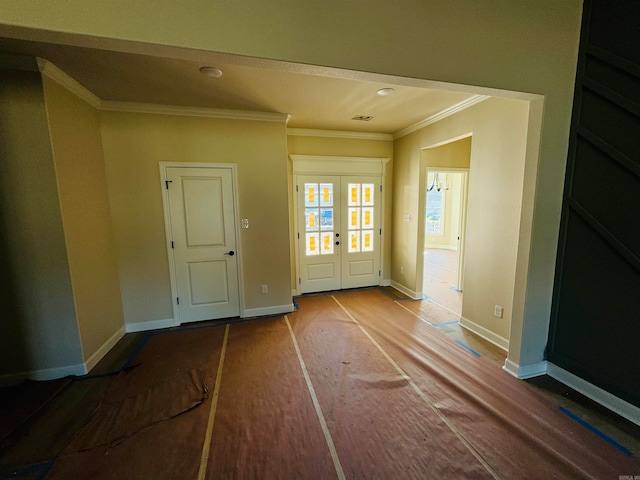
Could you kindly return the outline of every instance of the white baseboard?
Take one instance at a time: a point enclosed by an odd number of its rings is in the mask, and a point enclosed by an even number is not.
[[[550,376],[607,408],[637,425],[640,425],[640,408],[633,405],[600,388],[565,370],[549,362],[546,374]]]
[[[295,311],[295,307],[292,302],[291,304],[279,305],[274,306],[264,307],[249,309],[245,309],[242,315],[242,318],[249,318],[270,315],[275,315],[289,313]]]
[[[395,289],[414,300],[420,300],[424,298],[422,292],[416,292],[392,280],[390,283],[390,286]]]
[[[140,332],[158,329],[168,328],[178,326],[178,323],[176,323],[175,319],[171,318],[169,319],[155,320],[140,322],[133,322],[125,324],[126,333]]]
[[[380,284],[380,286],[391,286],[391,280],[389,279],[383,279]]]
[[[506,352],[508,352],[509,346],[509,340],[505,338],[500,336],[488,329],[466,318],[462,317],[460,319],[460,325],[468,330],[481,337],[500,348]]]
[[[32,380],[41,381],[51,380],[61,378],[68,376],[81,376],[87,374],[86,364],[81,364],[69,365],[58,367],[8,374],[0,376],[0,386],[4,386],[15,385],[20,383],[27,378]]]
[[[513,376],[519,379],[526,379],[536,377],[547,373],[547,362],[545,361],[538,362],[534,364],[526,365],[522,366],[507,358],[503,367],[504,370]]]
[[[124,325],[116,332],[97,350],[85,361],[85,367],[87,372],[91,371],[96,364],[106,355],[125,334],[125,327]]]

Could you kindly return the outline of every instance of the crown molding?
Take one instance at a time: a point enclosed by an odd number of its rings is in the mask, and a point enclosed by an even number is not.
[[[288,115],[279,113],[246,111],[239,110],[176,106],[156,104],[148,104],[129,102],[102,101],[100,109],[106,111],[171,115],[232,119],[236,120],[255,121],[265,121],[286,123],[288,119]]]
[[[102,100],[78,82],[57,67],[53,63],[41,58],[37,58],[38,66],[41,74],[46,76],[82,99],[91,105],[96,108],[101,108]]]
[[[433,124],[462,111],[463,110],[477,104],[492,97],[490,95],[474,95],[461,102],[439,112],[417,123],[403,129],[397,132],[392,136],[394,140],[402,137],[419,130],[429,125]]]
[[[287,136],[303,136],[318,137],[341,138],[372,140],[391,141],[393,140],[393,135],[382,133],[360,132],[330,130],[312,129],[294,128],[287,128]]]

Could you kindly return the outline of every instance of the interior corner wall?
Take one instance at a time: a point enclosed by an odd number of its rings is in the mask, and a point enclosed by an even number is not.
[[[124,333],[124,325],[116,256],[107,188],[98,112],[96,108],[90,105],[54,81],[44,75],[43,80],[45,104],[47,111],[68,259],[79,330],[83,349],[84,361],[96,362]]]
[[[514,290],[528,122],[528,102],[508,99],[492,98],[395,141],[395,155],[392,257],[392,280],[410,290],[415,290],[418,283],[418,254],[425,220],[419,217],[426,193],[421,191],[426,184],[425,175],[426,166],[420,149],[473,133],[469,179],[464,285],[463,317],[478,325],[500,339],[509,340]],[[501,320],[492,315],[495,303],[504,307],[504,316]],[[404,267],[404,272],[400,274],[400,267]]]
[[[79,336],[52,152],[45,107],[41,77],[33,58],[33,71],[4,69],[0,68],[0,194],[0,240],[2,248],[2,275],[3,320],[0,324],[0,380],[27,376],[43,379],[70,374],[82,373],[83,356]]]
[[[174,320],[162,198],[163,193],[159,166],[160,162],[232,163],[237,165],[238,209],[235,220],[249,219],[249,229],[240,229],[239,254],[243,282],[240,287],[245,309],[292,306],[289,243],[286,127],[284,122],[257,121],[154,114],[100,111],[100,119],[108,187],[119,270],[124,318],[126,325]],[[261,284],[269,284],[269,294],[261,294]]]
[[[325,137],[296,135],[287,135],[288,151],[289,155],[310,155],[378,158],[390,158],[391,160],[386,167],[385,184],[383,188],[385,206],[384,229],[383,235],[384,239],[384,248],[382,260],[382,282],[388,282],[391,277],[391,245],[393,162],[393,140]],[[296,291],[297,285],[295,271],[295,232],[292,232],[290,241],[291,247],[291,289]],[[289,176],[290,202],[294,202],[295,198],[292,180],[292,165],[289,159]],[[293,214],[293,203],[291,203],[289,218],[290,225],[295,225]]]

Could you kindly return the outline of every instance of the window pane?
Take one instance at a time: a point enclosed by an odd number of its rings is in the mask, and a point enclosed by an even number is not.
[[[334,254],[333,232],[321,232],[321,244],[322,242],[321,250],[321,254]]]
[[[365,252],[373,251],[374,249],[374,234],[373,230],[363,230],[362,233],[362,251]]]
[[[356,184],[348,183],[348,206],[360,206],[360,184]]]
[[[362,227],[363,229],[368,228],[373,228],[374,226],[373,220],[374,218],[374,208],[370,207],[365,207],[367,208],[362,208]]]
[[[349,234],[349,240],[348,251],[349,253],[358,252],[360,251],[360,233],[359,229],[354,231],[350,231]]]
[[[307,207],[314,206],[318,206],[318,184],[314,183],[305,183],[305,206]]]
[[[333,184],[329,183],[330,184],[320,184],[320,206],[329,207],[333,206]]]
[[[305,221],[306,231],[317,231],[319,228],[318,224],[319,220],[319,210],[316,208],[305,208]]]
[[[374,206],[374,184],[362,184],[362,205],[367,206]]]
[[[348,229],[351,230],[360,229],[360,208],[355,208],[351,207],[353,208],[348,208]]]
[[[319,233],[306,233],[306,255],[308,256],[315,255],[319,255]]]
[[[320,230],[334,230],[334,225],[333,208],[320,208]]]
[[[427,193],[426,224],[426,235],[444,235],[443,214],[444,216],[444,190],[438,191],[435,188]]]

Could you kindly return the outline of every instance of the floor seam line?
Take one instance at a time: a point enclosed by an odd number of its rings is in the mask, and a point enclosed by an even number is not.
[[[500,479],[498,475],[493,469],[457,428],[431,400],[404,371],[371,335],[357,319],[345,308],[334,295],[330,295],[334,300],[349,317],[360,329],[365,335],[396,370],[400,374],[427,405],[445,424],[451,431],[465,446],[468,450],[480,463],[491,476],[495,479]]]
[[[346,478],[340,462],[338,454],[319,402],[312,383],[298,344],[296,337],[289,320],[288,315],[283,315],[288,328],[306,383],[322,430],[333,461],[337,476],[338,476],[339,480],[346,480]]]
[[[215,384],[214,388],[205,437],[202,450],[200,466],[197,478],[199,480],[203,480],[205,477],[207,469],[214,423],[221,382],[223,367],[228,339],[229,329],[230,325],[226,324],[225,333],[219,361]]]

